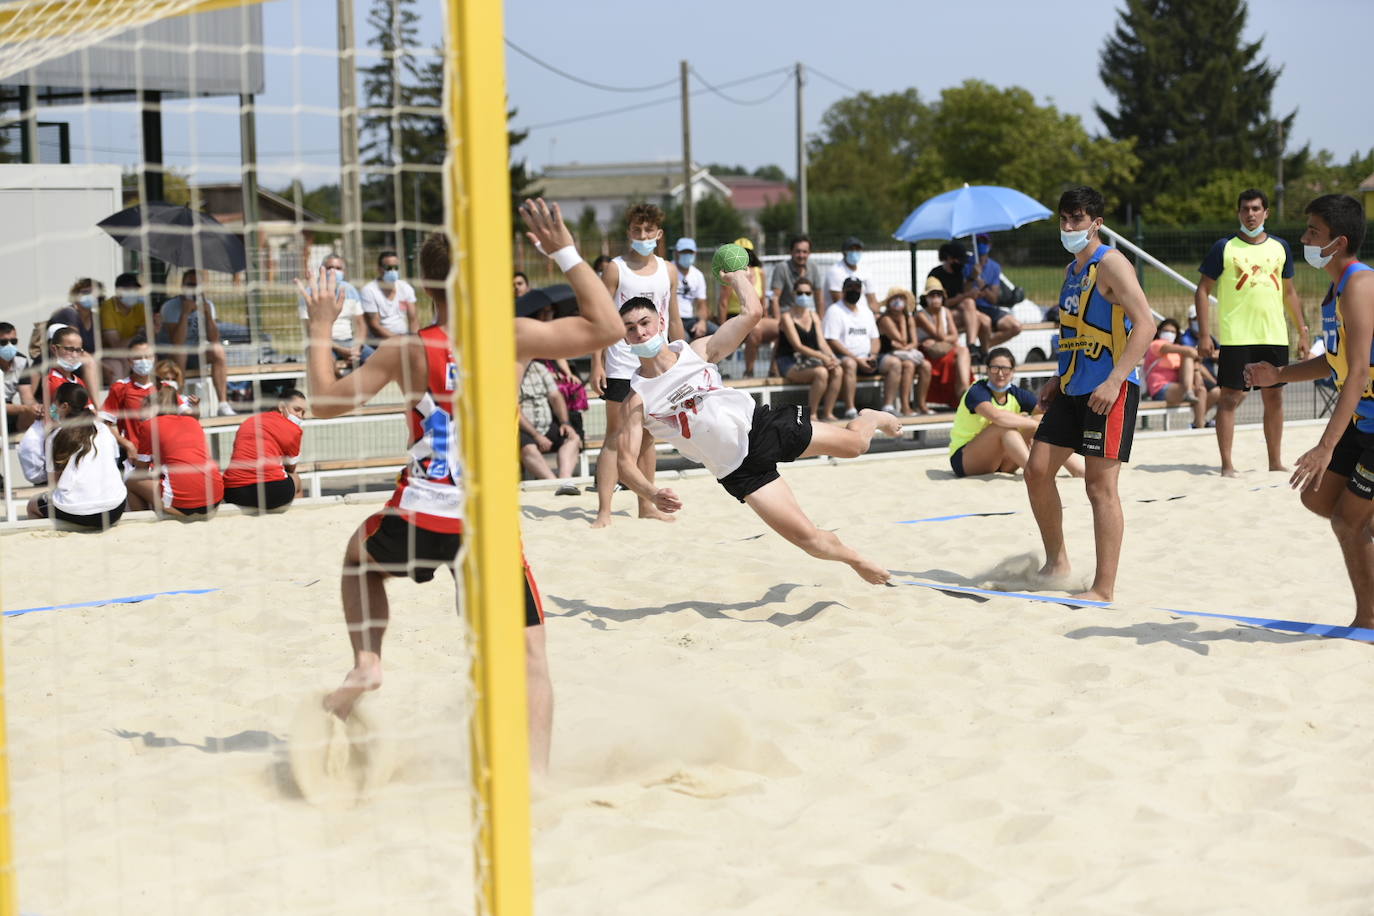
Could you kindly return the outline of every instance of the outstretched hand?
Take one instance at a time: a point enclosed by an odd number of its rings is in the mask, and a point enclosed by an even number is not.
[[[526,199],[520,207],[520,212],[522,219],[529,230],[526,234],[532,244],[546,256],[551,256],[555,252],[574,244],[573,238],[563,221],[558,203],[547,203],[542,197],[534,200]]]
[[[307,311],[310,321],[332,325],[342,311],[343,298],[338,279],[338,271],[321,266],[318,270],[314,282],[308,284],[297,278],[294,282],[307,307]]]

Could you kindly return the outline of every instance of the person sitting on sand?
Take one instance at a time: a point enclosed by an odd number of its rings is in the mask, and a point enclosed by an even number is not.
[[[741,313],[727,320],[715,334],[692,341],[665,343],[663,323],[651,300],[636,296],[620,307],[626,342],[641,364],[631,377],[619,457],[621,481],[665,513],[676,513],[684,504],[671,489],[654,487],[637,468],[641,428],[672,443],[684,456],[705,465],[732,496],[751,507],[772,529],[814,557],[846,563],[869,583],[882,584],[890,580],[889,572],[842,543],[833,533],[819,529],[803,512],[789,486],[779,475],[776,464],[819,455],[853,458],[866,453],[876,429],[894,437],[902,430],[897,417],[867,409],[843,428],[811,421],[804,406],[774,408],[757,404],[748,393],[725,386],[716,363],[732,354],[763,316],[762,305],[745,269],[721,273],[722,282],[732,287],[742,304]]]
[[[1015,358],[1009,349],[999,346],[988,354],[988,377],[972,385],[960,400],[950,433],[949,456],[951,468],[958,478],[996,473],[1012,473],[1025,466],[1029,453],[1029,444],[1041,421],[1036,394],[1014,383]],[[1073,476],[1082,477],[1084,470],[1083,460],[1075,454],[1066,461],[1065,466]]]

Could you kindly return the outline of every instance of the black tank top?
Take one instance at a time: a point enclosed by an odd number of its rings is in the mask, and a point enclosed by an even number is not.
[[[813,314],[812,325],[809,331],[805,329],[794,320],[793,324],[796,330],[799,341],[803,346],[819,351],[819,343],[817,335],[818,320]],[[786,333],[780,333],[777,348],[777,357],[791,357],[797,355]]]

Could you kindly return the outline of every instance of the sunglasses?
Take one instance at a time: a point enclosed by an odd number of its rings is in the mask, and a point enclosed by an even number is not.
[[[13,338],[0,338],[0,346],[5,345],[17,345],[19,341],[17,337]]]

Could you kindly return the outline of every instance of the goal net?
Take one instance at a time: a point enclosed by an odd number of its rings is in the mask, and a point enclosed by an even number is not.
[[[0,313],[0,365],[6,377],[0,530],[4,651],[0,817],[0,911],[34,913],[529,912],[529,835],[522,640],[508,608],[522,605],[515,491],[512,316],[468,306],[509,296],[510,225],[500,8],[467,0],[198,0],[8,0],[0,8],[0,266],[14,284]]]

